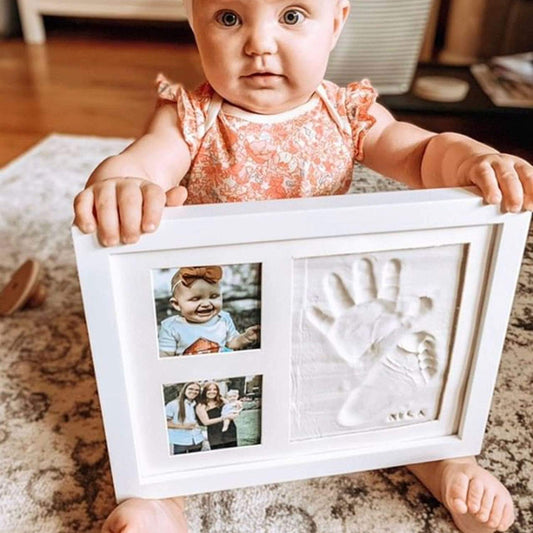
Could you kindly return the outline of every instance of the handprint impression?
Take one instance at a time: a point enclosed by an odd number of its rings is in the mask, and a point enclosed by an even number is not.
[[[324,289],[329,307],[328,311],[315,306],[306,310],[307,318],[332,344],[337,354],[353,369],[356,385],[349,393],[337,416],[337,421],[341,426],[352,427],[380,418],[384,422],[403,422],[426,418],[427,410],[417,399],[417,391],[426,386],[437,375],[438,367],[434,335],[425,331],[416,331],[416,321],[433,307],[429,297],[400,297],[401,262],[397,259],[389,260],[384,266],[379,287],[376,282],[373,263],[367,258],[356,261],[353,267],[352,294],[338,275],[333,273],[325,277]]]

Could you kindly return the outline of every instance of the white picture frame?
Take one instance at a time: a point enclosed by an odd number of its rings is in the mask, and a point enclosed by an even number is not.
[[[475,454],[480,450],[530,220],[530,213],[502,214],[498,207],[485,205],[473,189],[440,189],[259,202],[166,208],[159,231],[144,235],[137,244],[103,248],[94,237],[72,228],[84,306],[117,500],[133,497],[161,498],[344,473]],[[190,357],[159,357],[156,320],[152,271],[183,266],[261,264],[260,343],[258,348]],[[261,376],[260,441],[254,445],[179,455],[169,453],[163,387],[193,381],[221,380],[247,376]],[[345,353],[347,324],[368,323],[373,312],[378,318],[367,348]],[[385,399],[381,395],[398,387],[413,398],[405,403],[392,393]],[[365,329],[355,332],[357,346],[366,346]],[[367,363],[371,343],[378,358]]]

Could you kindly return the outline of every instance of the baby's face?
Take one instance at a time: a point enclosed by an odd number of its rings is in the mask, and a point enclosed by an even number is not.
[[[238,392],[228,392],[226,397],[229,402],[233,402],[238,400]]]
[[[180,312],[187,322],[196,323],[205,323],[218,314],[222,308],[222,296],[219,283],[212,284],[202,279],[197,279],[189,288],[182,284],[178,285],[174,292],[175,306]]]
[[[347,0],[304,0],[296,2],[288,0],[194,0],[193,26],[206,78],[218,94],[234,105],[256,113],[269,114],[284,112],[308,101],[324,77],[330,52],[335,44],[348,8]]]

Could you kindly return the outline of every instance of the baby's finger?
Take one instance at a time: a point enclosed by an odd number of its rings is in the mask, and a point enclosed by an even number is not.
[[[180,185],[181,186],[174,187],[170,189],[166,192],[166,206],[179,206],[183,205],[187,197],[188,193],[186,188]]]
[[[515,165],[515,167],[522,185],[524,197],[523,204],[524,209],[529,210],[533,210],[533,166],[524,161],[521,161]]]
[[[131,179],[120,182],[117,186],[117,202],[120,225],[120,236],[123,243],[130,244],[137,242],[140,236],[141,228],[142,209],[143,199],[138,180]]]
[[[495,172],[489,162],[483,162],[472,171],[472,175],[470,177],[470,181],[479,188],[486,202],[490,204],[498,204],[502,199],[502,195],[498,183]]]
[[[160,222],[162,213],[166,200],[165,193],[160,186],[150,183],[144,183],[141,189],[143,195],[142,218],[141,228],[143,232],[152,232],[156,230]]]
[[[503,206],[507,211],[516,212],[521,210],[523,202],[523,191],[521,183],[512,160],[509,159],[501,160],[492,161],[492,166],[496,174],[498,183],[503,196]]]
[[[91,188],[82,191],[75,197],[74,204],[74,208],[75,216],[74,223],[83,233],[91,233],[95,231],[96,227],[96,220],[93,212],[94,196]]]
[[[98,239],[103,246],[116,246],[119,242],[119,220],[115,184],[112,180],[108,182],[102,182],[100,187],[94,189],[95,200],[94,203],[96,211],[96,216],[98,224]]]

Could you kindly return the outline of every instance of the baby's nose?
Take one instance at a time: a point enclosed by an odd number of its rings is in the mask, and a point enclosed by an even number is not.
[[[265,22],[258,22],[250,26],[247,37],[244,49],[245,53],[252,56],[259,55],[269,55],[277,53],[277,43],[275,37],[273,28],[271,28],[269,24]]]

